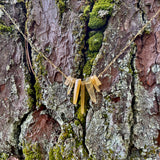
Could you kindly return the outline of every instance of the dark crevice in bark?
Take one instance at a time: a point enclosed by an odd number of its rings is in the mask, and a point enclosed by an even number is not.
[[[131,127],[130,125],[130,139],[128,151],[127,159],[129,159],[131,155],[132,151],[134,147],[133,142],[132,144],[133,139],[134,125],[136,122],[136,118],[135,103],[136,98],[135,91],[135,74],[136,76],[135,69],[135,53],[134,53],[130,56],[132,56],[131,59],[130,64],[132,71],[132,75],[131,90],[132,98],[131,105],[132,115],[133,113],[132,118],[132,119],[130,123]]]
[[[103,27],[99,29],[94,29],[93,31],[90,27],[89,29],[88,22],[89,24],[89,18],[87,19],[86,24],[86,29],[85,33],[86,33],[84,41],[85,41],[84,44],[85,42],[84,47],[84,49],[82,49],[83,58],[83,62],[79,68],[81,70],[80,74],[80,78],[82,79],[84,78],[83,73],[83,69],[87,62],[87,56],[86,52],[89,50],[89,46],[87,40],[88,42],[89,36],[90,31],[100,32],[98,31],[104,32],[108,24],[108,22],[111,16],[108,16],[106,22],[106,23]],[[86,119],[88,111],[87,113],[87,110],[85,116],[84,114],[85,118],[84,116],[85,120],[85,123],[81,124],[83,128],[83,142],[82,142],[84,147],[85,147],[87,153],[89,154],[89,151],[87,147],[85,142],[86,132]],[[88,102],[85,103],[88,105],[85,105],[89,108],[91,108],[90,103],[89,105],[89,101],[90,99],[88,93],[85,93],[88,95],[84,97],[89,97],[84,100]],[[93,7],[95,3],[95,1],[91,1],[90,4],[90,12],[92,12]]]
[[[157,59],[159,54],[158,49],[157,50],[158,44],[157,39],[156,32],[154,33],[155,41],[155,47],[156,55],[155,62],[156,68],[158,71],[157,64],[158,66],[157,62]],[[157,107],[158,115],[160,115],[160,104],[159,106],[160,102],[158,97],[158,93],[156,91],[155,94],[155,99]],[[157,74],[157,73],[156,72],[156,74]]]
[[[89,38],[89,34],[90,28],[88,27],[89,19],[88,17],[85,23],[85,30],[86,28],[85,33],[84,44],[84,48],[82,50],[83,57],[82,55],[83,62],[82,66],[78,68],[81,68],[80,78],[84,79],[82,78],[84,78],[83,73],[83,69],[85,65],[87,62],[87,55],[85,54],[88,49],[88,47],[89,47],[87,42]],[[90,11],[91,13],[94,3],[93,2],[90,2]]]
[[[83,63],[79,65],[81,66],[79,66],[80,72],[80,78],[83,79],[84,79],[83,73],[83,69],[85,65],[87,62],[87,58],[86,51],[88,50],[88,46],[89,47],[87,42],[89,38],[89,31],[92,30],[88,27],[89,19],[90,18],[88,18],[85,23],[85,30],[86,28],[85,32],[84,45],[84,49],[83,47],[82,52],[83,56],[82,54]],[[83,115],[84,117],[84,123],[81,123],[83,130],[83,138],[82,143],[84,148],[88,154],[89,156],[89,151],[87,147],[85,142],[86,132],[86,124],[87,110],[85,115]],[[85,97],[85,101],[87,101],[85,106],[88,106],[90,109],[89,101],[90,100],[86,98],[87,97],[89,96],[85,96]],[[94,2],[90,2],[90,11],[91,13],[94,3]],[[88,94],[87,92],[86,94]]]
[[[84,116],[85,120],[85,123],[83,125],[82,123],[83,131],[83,139],[82,143],[85,149],[89,156],[89,151],[86,145],[85,138],[86,138],[86,118],[88,113],[87,111],[85,116],[84,114],[85,118]],[[87,101],[88,107],[90,107],[89,104],[89,98]],[[86,94],[88,94],[87,92]]]
[[[33,70],[32,71],[33,66],[32,68],[33,65],[32,60],[32,49],[29,43],[24,39],[25,57],[24,56],[25,63],[24,61],[26,67],[27,66],[28,68],[29,73],[28,71],[28,73],[30,77],[29,80],[30,88],[33,92],[31,95],[33,99],[33,104],[32,108],[29,108],[33,111],[35,109],[37,100],[36,97],[36,93],[35,88],[34,86],[36,82],[36,78],[34,74],[35,74]],[[24,5],[24,10],[26,16],[27,14],[27,9],[25,3]],[[26,36],[27,38],[27,31],[25,27],[24,26],[24,32],[23,32]],[[26,21],[25,23],[27,22],[27,15],[26,17]],[[32,66],[29,66],[29,62],[30,60],[30,65]],[[25,24],[23,25],[25,26]],[[28,57],[27,55],[28,53]]]
[[[35,110],[36,104],[36,95],[35,88],[34,86],[36,81],[33,72],[29,72],[25,75],[25,76],[30,86],[30,90],[32,90],[32,94],[31,95],[28,93],[29,95],[27,96],[31,96],[33,101],[32,103],[32,107],[28,109],[28,112],[24,114],[22,118],[16,123],[18,124],[15,124],[14,139],[15,137],[16,143],[17,145],[15,151],[14,149],[12,153],[18,156],[21,160],[25,159],[23,154],[22,147],[20,143],[21,126],[22,126],[30,114]],[[26,53],[27,51],[28,52],[28,54],[31,64],[32,64],[31,48],[29,44],[26,45],[28,45],[27,48],[26,47],[24,37],[21,35],[20,34],[25,51],[25,55],[23,55],[23,62],[28,68],[28,72],[29,71],[29,66],[28,66]],[[26,15],[27,11],[25,7],[25,4],[23,3],[21,3],[25,16]],[[25,23],[26,22],[24,22],[21,28],[22,32],[25,33],[25,27],[24,29]],[[28,49],[27,50],[26,52],[26,49]]]
[[[160,102],[160,101],[159,101],[157,93],[155,93],[155,98],[157,107],[158,115],[160,115],[160,104],[159,106]]]
[[[33,111],[35,109],[36,105],[36,93],[34,85],[35,85],[36,81],[35,75],[34,74],[31,68],[33,66],[32,63],[32,49],[29,43],[25,40],[23,36],[21,35],[23,39],[24,43],[25,54],[24,57],[24,63],[26,67],[27,65],[28,71],[27,75],[28,74],[27,76],[26,74],[26,79],[27,79],[30,86],[30,90],[32,90],[32,93],[28,93],[28,97],[29,96],[32,98],[33,102],[32,101],[32,106],[29,106],[29,109]],[[27,9],[25,5],[26,4],[23,4],[23,8],[25,15],[27,15]],[[26,36],[27,37],[26,33],[27,33],[26,29],[27,28],[23,27],[23,31],[22,29],[23,32]],[[25,24],[27,20],[27,16],[26,18],[26,21],[24,23],[24,25],[22,26],[25,26]],[[30,61],[30,66],[29,64]]]
[[[88,149],[85,142],[86,132],[86,124],[85,122],[85,126],[81,126],[83,127],[83,139],[82,143],[87,153],[89,154],[89,150]],[[86,117],[85,118],[86,120]]]
[[[36,106],[37,99],[36,98],[36,91],[34,85],[35,87],[36,80],[35,76],[32,70],[33,69],[29,69],[31,67],[27,65],[30,65],[27,63],[27,59],[26,60],[26,65],[28,66],[29,73],[28,73],[30,77],[29,81],[30,85],[30,89],[33,91],[31,95],[28,96],[32,96],[33,102],[32,108],[30,109],[34,109]],[[28,56],[29,59],[28,62],[29,60],[31,64],[33,67],[32,62],[32,49],[30,45],[28,44],[27,43],[27,48],[25,48],[26,51],[27,49],[26,54],[28,54],[29,58]],[[25,57],[27,58],[27,56]]]
[[[141,1],[142,0],[138,0],[137,4],[137,8],[141,11],[142,17],[142,19],[145,23],[145,17],[144,19],[145,14],[142,8],[141,7],[141,3],[140,5]]]
[[[107,16],[106,22],[104,26],[98,29],[93,29],[89,28],[88,24],[89,22],[89,18],[87,19],[86,24],[86,35],[84,40],[85,42],[84,49],[82,49],[83,57],[82,56],[83,60],[83,64],[78,68],[81,68],[80,78],[84,79],[82,78],[84,78],[83,73],[83,69],[87,62],[87,57],[88,59],[86,52],[89,51],[88,39],[90,38],[89,33],[92,31],[96,32],[100,32],[104,33],[105,29],[106,30],[108,23],[109,20],[111,16]],[[95,3],[94,1],[92,2],[90,2],[90,12],[92,12],[93,7]]]
[[[154,33],[155,41],[155,48],[157,56],[156,56],[155,60],[155,64],[157,64],[157,62],[158,54],[159,54],[157,50],[157,41],[156,32]]]
[[[32,111],[27,112],[29,113],[24,114],[24,115],[19,122],[19,123],[16,128],[15,137],[15,138],[17,142],[16,145],[17,143],[17,149],[18,149],[16,154],[16,152],[12,154],[18,155],[18,159],[19,158],[22,160],[24,159],[22,148],[20,144],[20,140],[19,139],[21,132],[21,127],[26,120],[29,115]]]
[[[16,145],[17,143],[17,148],[16,146],[17,150],[18,148],[17,153],[13,153],[19,156],[17,157],[23,160],[24,158],[23,154],[22,147],[20,144],[20,140],[19,139],[21,132],[21,127],[26,120],[29,115],[35,110],[36,102],[35,87],[34,89],[35,79],[34,74],[31,72],[27,73],[30,74],[27,76],[30,76],[29,82],[30,86],[30,89],[33,90],[33,94],[28,96],[32,96],[33,100],[33,104],[32,108],[29,108],[29,111],[25,114],[23,116],[18,123],[17,127],[16,128],[15,134],[15,138],[17,142]],[[25,65],[27,65],[25,60],[24,64],[25,62]]]
[[[15,124],[14,138],[16,141],[17,147],[16,145],[16,150],[13,151],[15,152],[11,152],[14,154],[18,156],[18,158],[23,159],[24,159],[22,148],[20,142],[20,138],[19,140],[21,132],[21,127],[26,120],[28,116],[32,113],[35,107],[36,106],[33,106],[33,107],[29,109],[29,111],[25,114],[23,116],[18,122],[18,124]],[[35,80],[33,76],[32,75],[30,81],[31,89],[34,89],[34,83],[33,85],[34,80]],[[32,98],[34,99],[34,105],[36,104],[36,99],[34,94]]]

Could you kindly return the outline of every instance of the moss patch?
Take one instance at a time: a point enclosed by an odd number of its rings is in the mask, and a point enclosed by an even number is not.
[[[79,107],[76,113],[77,117],[81,123],[82,124],[86,123],[85,122],[85,117],[81,112],[81,108]]]
[[[90,76],[93,62],[94,60],[94,58],[90,59],[92,60],[87,61],[87,62],[84,67],[83,70],[83,74],[85,78],[89,76]]]
[[[54,154],[53,148],[51,148],[49,152],[49,160],[56,160]]]
[[[68,138],[72,138],[70,137],[74,136],[74,133],[71,125],[69,124],[70,125],[65,125],[63,126],[63,130],[59,138],[60,138],[61,141],[64,141]]]
[[[49,160],[60,160],[64,159],[62,158],[60,146],[56,145],[55,147],[50,149],[49,154]]]
[[[42,76],[46,76],[47,74],[47,72],[44,65],[43,64],[43,57],[39,54],[38,53],[36,60],[37,63],[35,64],[37,65],[36,68],[38,69],[37,72],[37,77],[35,77],[36,81],[34,85],[34,87],[36,95],[36,106],[41,106],[41,103],[40,102],[42,99],[41,86],[40,85],[39,78]]]
[[[99,51],[100,47],[101,47],[103,38],[103,34],[100,32],[97,33],[89,38],[88,42],[89,46],[89,50],[92,52],[96,52]]]
[[[36,144],[26,144],[23,148],[23,153],[25,157],[25,160],[41,160],[42,159],[41,150],[40,152],[40,147]]]
[[[22,0],[17,0],[18,3],[24,3],[26,1]]]
[[[88,52],[90,51],[86,52],[87,60],[86,64],[84,66],[83,71],[83,75],[85,79],[86,77],[90,76],[92,67],[93,65],[94,59],[95,61],[96,55],[99,53],[97,52]]]
[[[73,157],[73,145],[70,149],[69,147],[70,150],[67,150],[67,153],[65,153],[66,148],[65,143],[66,140],[71,138],[75,137],[74,132],[71,125],[69,124],[70,125],[65,125],[63,126],[63,130],[60,136],[59,137],[59,143],[57,143],[55,147],[51,148],[49,152],[49,160],[63,160],[61,159],[71,160]]]
[[[4,25],[5,24],[0,24],[0,34],[7,33],[5,32],[10,33],[14,32],[13,31],[13,27],[11,26],[12,27],[8,26]]]
[[[111,16],[112,9],[114,4],[112,2],[111,4],[112,0],[99,0],[97,1],[96,1],[94,5],[91,14],[90,12],[90,17],[88,25],[91,29],[99,29],[103,27],[106,23],[107,18],[110,14]]]
[[[32,88],[31,87],[30,85],[28,89],[27,87],[28,99],[28,103],[29,109],[33,109],[32,108],[34,105],[34,97],[33,99],[34,95],[34,92]]]
[[[88,155],[84,146],[83,145],[82,141],[82,137],[77,137],[71,125],[72,124],[66,124],[61,128],[63,128],[62,131],[61,135],[59,136],[58,143],[54,147],[50,149],[49,154],[49,160],[60,160],[64,159],[66,160],[79,159],[80,155],[83,154],[83,157],[85,159],[84,157],[88,157]]]
[[[38,54],[36,59],[37,65],[38,70],[39,69],[38,73],[38,77],[42,76],[40,75],[46,76],[47,74],[47,72],[44,65],[43,64],[43,57],[39,54]]]
[[[37,106],[41,106],[41,103],[40,102],[42,99],[41,87],[39,82],[37,78],[36,80],[36,84],[35,82],[34,86],[36,94],[36,104]]]
[[[26,74],[25,77],[26,77],[25,82],[26,86],[25,84],[26,88],[27,89],[25,89],[27,93],[28,96],[26,97],[28,98],[27,103],[30,111],[35,105],[35,97],[36,99],[35,94],[34,87],[31,81],[32,81],[31,78],[32,77],[28,74]]]
[[[65,12],[66,8],[66,0],[58,0],[56,1],[57,3],[57,7],[58,5],[60,15],[60,19],[62,19],[63,13]]]
[[[83,13],[80,18],[80,20],[86,22],[89,18],[90,9],[91,9],[90,5],[87,5],[84,9]]]
[[[0,153],[0,160],[7,160],[9,157],[9,155],[5,153]]]
[[[80,123],[79,120],[75,120],[74,123],[77,127]]]

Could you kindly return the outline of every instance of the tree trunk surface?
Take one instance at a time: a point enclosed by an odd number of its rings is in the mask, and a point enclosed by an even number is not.
[[[7,16],[1,9],[0,12],[0,123],[0,160],[6,159],[13,160],[68,160],[145,160],[159,160],[160,152],[159,148],[160,144],[160,15],[157,16],[134,41],[129,47],[110,67],[99,79],[101,80],[100,92],[96,92],[96,103],[92,102],[87,92],[85,95],[85,113],[81,115],[80,106],[80,97],[78,100],[77,105],[73,105],[73,91],[67,96],[67,86],[64,85],[65,77],[57,70],[53,66],[50,62],[54,63],[58,67],[68,76],[70,75],[75,78],[80,78],[83,80],[92,75],[99,75],[103,70],[160,8],[160,1],[156,0],[55,0],[0,0],[0,3],[12,17],[19,27],[28,38],[32,44],[27,43]],[[29,59],[30,59],[34,73],[29,68]],[[50,61],[46,60],[39,52],[43,53]],[[34,51],[33,45],[38,51]]]

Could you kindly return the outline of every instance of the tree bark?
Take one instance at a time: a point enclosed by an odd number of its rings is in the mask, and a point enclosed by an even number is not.
[[[0,10],[0,50],[1,54],[0,63],[0,159],[25,159],[30,160],[34,159],[45,160],[79,159],[86,160],[94,159],[99,160],[128,160],[159,159],[160,131],[160,113],[159,109],[160,105],[160,30],[159,15],[153,19],[152,23],[146,27],[143,33],[139,35],[131,45],[99,79],[102,84],[100,87],[101,92],[96,92],[97,104],[93,103],[90,99],[88,93],[85,94],[85,112],[83,116],[80,111],[80,97],[77,105],[72,105],[73,97],[73,91],[68,97],[67,92],[67,86],[64,85],[65,77],[57,70],[53,66],[50,62],[54,63],[61,70],[68,76],[70,75],[76,79],[80,78],[83,80],[92,75],[97,75],[103,71],[103,70],[160,8],[160,2],[157,0],[137,0],[133,1],[129,0],[67,0],[27,0],[11,1],[0,1],[5,8],[31,42],[31,44],[24,40],[24,37],[18,32],[5,13]],[[29,68],[29,60],[30,59],[34,73]],[[42,52],[51,62],[43,58]],[[32,45],[36,48],[39,52],[35,51]]]

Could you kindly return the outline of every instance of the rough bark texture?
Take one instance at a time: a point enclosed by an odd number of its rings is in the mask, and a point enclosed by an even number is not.
[[[102,83],[100,93],[96,93],[97,101],[97,105],[91,102],[88,95],[86,93],[85,115],[81,115],[79,102],[75,107],[72,103],[72,95],[66,96],[67,88],[64,84],[65,78],[47,61],[30,47],[26,48],[24,39],[18,32],[4,13],[0,10],[0,52],[1,56],[0,61],[0,159],[8,159],[12,160],[21,159],[60,160],[65,159],[128,160],[159,159],[160,131],[160,48],[160,20],[158,15],[153,21],[151,25],[147,27],[143,33],[137,37],[135,41],[125,52],[109,69],[100,79]],[[78,78],[84,79],[94,74],[98,75],[105,67],[120,51],[139,30],[156,12],[160,7],[160,2],[157,0],[117,0],[113,1],[93,0],[25,0],[10,0],[6,1],[0,0],[0,2],[32,42],[32,44],[48,58],[66,74]],[[28,50],[35,74],[28,71],[26,54]]]

